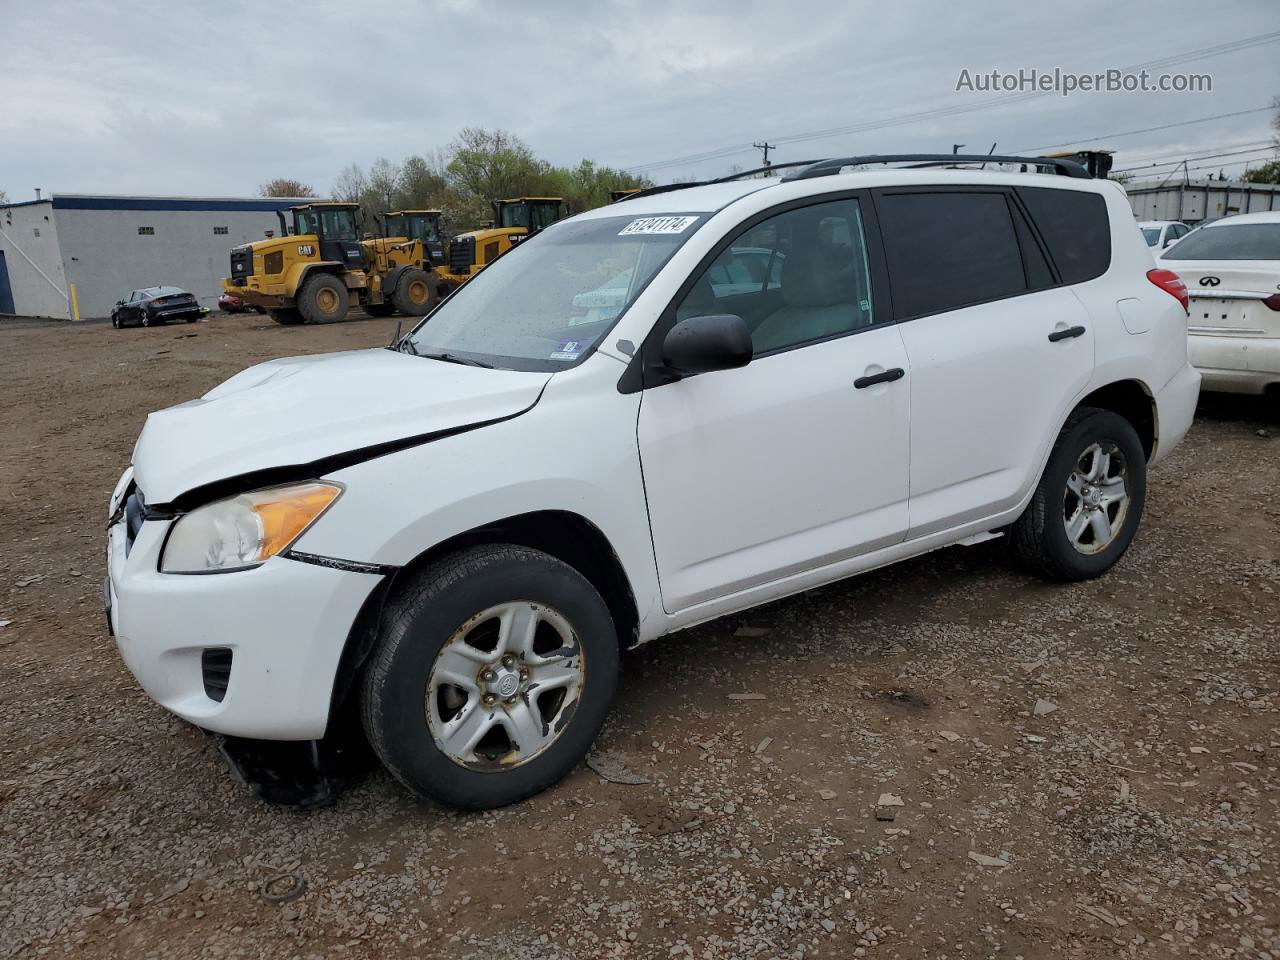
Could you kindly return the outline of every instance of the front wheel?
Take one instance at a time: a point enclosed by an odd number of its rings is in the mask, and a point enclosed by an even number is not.
[[[423,269],[412,268],[405,271],[400,277],[390,300],[398,313],[408,316],[423,316],[435,306],[438,298],[431,276]]]
[[[461,809],[485,809],[513,803],[549,787],[565,776],[585,755],[605,719],[613,697],[619,661],[616,628],[603,598],[577,570],[540,551],[513,545],[490,545],[466,549],[427,568],[387,607],[376,646],[365,668],[361,710],[369,742],[390,772],[415,793]]]
[[[1023,562],[1051,580],[1078,581],[1097,577],[1109,570],[1124,555],[1136,533],[1144,507],[1146,488],[1146,456],[1137,433],[1129,421],[1114,412],[1083,407],[1075,412],[1062,428],[1031,502],[1010,530],[1011,546]]]
[[[331,323],[338,322],[345,318],[349,304],[349,293],[342,281],[332,274],[314,273],[304,283],[297,296],[297,309],[307,323]]]

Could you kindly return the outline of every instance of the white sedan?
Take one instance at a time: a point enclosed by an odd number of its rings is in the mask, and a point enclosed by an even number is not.
[[[1157,252],[1165,249],[1190,232],[1191,228],[1185,224],[1178,221],[1141,221],[1137,223],[1148,246]]]
[[[1190,297],[1188,324],[1190,360],[1201,373],[1203,390],[1262,395],[1280,389],[1280,211],[1231,216],[1201,227],[1160,255],[1159,265],[1177,273],[1185,283]]]

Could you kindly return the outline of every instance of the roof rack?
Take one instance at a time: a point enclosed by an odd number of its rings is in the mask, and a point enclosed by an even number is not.
[[[796,172],[783,177],[784,182],[838,174],[845,167],[873,164],[907,163],[915,167],[930,167],[957,164],[984,163],[1014,164],[1053,168],[1057,174],[1075,178],[1091,179],[1089,172],[1078,163],[1061,157],[1027,157],[1002,155],[930,154],[889,154],[885,155],[868,155],[828,159],[815,162]]]
[[[730,182],[763,173],[795,167],[809,167],[820,161],[806,160],[773,164],[739,172],[713,179],[660,185],[644,189],[620,198],[613,203],[621,203],[635,198],[655,195],[682,189]]]

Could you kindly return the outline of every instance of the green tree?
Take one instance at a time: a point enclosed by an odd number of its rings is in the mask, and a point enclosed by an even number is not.
[[[1270,184],[1280,184],[1280,160],[1273,160],[1247,171],[1243,177],[1246,182]]]

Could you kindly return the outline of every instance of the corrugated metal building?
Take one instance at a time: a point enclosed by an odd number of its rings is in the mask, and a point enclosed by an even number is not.
[[[300,202],[296,199],[99,196],[57,193],[49,198],[0,206],[0,313],[67,319],[71,317],[71,285],[75,286],[81,318],[107,317],[117,300],[139,287],[170,284],[191,291],[203,305],[214,305],[222,289],[222,278],[228,274],[231,247],[262,238],[267,230],[280,231],[276,212]]]
[[[1240,181],[1223,181],[1206,179],[1180,182],[1138,182],[1125,185],[1135,217],[1139,221],[1155,220],[1176,221],[1192,224],[1238,214],[1280,210],[1280,184],[1265,184]]]

